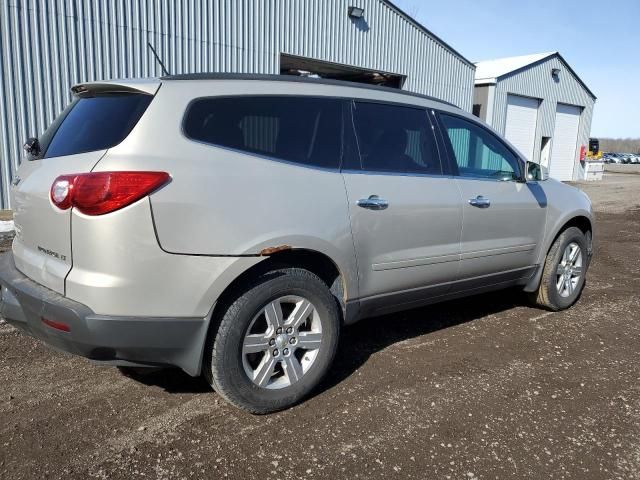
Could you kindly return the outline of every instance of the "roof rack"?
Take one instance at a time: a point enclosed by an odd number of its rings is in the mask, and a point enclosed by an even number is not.
[[[298,76],[274,74],[232,73],[204,73],[194,73],[167,75],[159,78],[164,81],[168,80],[173,81],[204,80],[251,80],[274,81],[320,84],[372,90],[393,93],[425,99],[447,105],[459,109],[459,107],[447,101],[426,95],[399,89],[377,85],[345,81],[341,80],[318,78],[313,78]]]

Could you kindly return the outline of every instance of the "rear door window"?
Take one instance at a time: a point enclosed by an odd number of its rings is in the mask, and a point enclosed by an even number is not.
[[[436,142],[427,113],[424,109],[386,104],[356,101],[354,111],[354,123],[363,170],[374,171],[429,174],[442,174],[440,159]]]
[[[121,143],[127,136],[140,119],[153,97],[146,94],[119,94],[103,94],[98,96],[75,98],[43,135],[40,142],[44,158],[57,157],[107,149]]]
[[[344,101],[309,97],[277,96],[243,96],[241,97],[215,97],[198,99],[193,102],[187,111],[184,122],[184,131],[186,136],[197,141],[250,153],[268,156],[309,166],[338,169],[342,153],[342,114]]]

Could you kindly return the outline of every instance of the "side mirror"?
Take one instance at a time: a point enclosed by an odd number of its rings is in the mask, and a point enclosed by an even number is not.
[[[531,162],[526,162],[526,181],[544,181],[548,179],[548,173],[547,168],[537,163]]]
[[[29,137],[22,147],[30,156],[36,157],[41,154],[41,150],[38,138],[34,137]]]

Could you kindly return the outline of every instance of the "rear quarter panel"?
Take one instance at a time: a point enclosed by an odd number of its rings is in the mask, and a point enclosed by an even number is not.
[[[145,198],[120,210],[101,216],[87,216],[74,209],[72,219],[74,265],[66,280],[67,297],[90,307],[97,314],[140,317],[204,317],[208,315],[217,298],[232,281],[244,271],[262,261],[265,257],[218,257],[169,254],[161,249],[156,241],[150,208],[149,199]]]

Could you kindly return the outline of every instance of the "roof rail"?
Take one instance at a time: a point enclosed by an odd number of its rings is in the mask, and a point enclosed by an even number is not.
[[[161,77],[161,80],[166,81],[211,80],[251,80],[274,81],[320,84],[372,90],[393,93],[425,99],[447,105],[455,108],[459,107],[447,101],[426,95],[399,89],[388,87],[333,79],[315,78],[288,75],[272,74],[234,73],[213,73],[201,72],[203,73],[193,73],[169,75]]]

